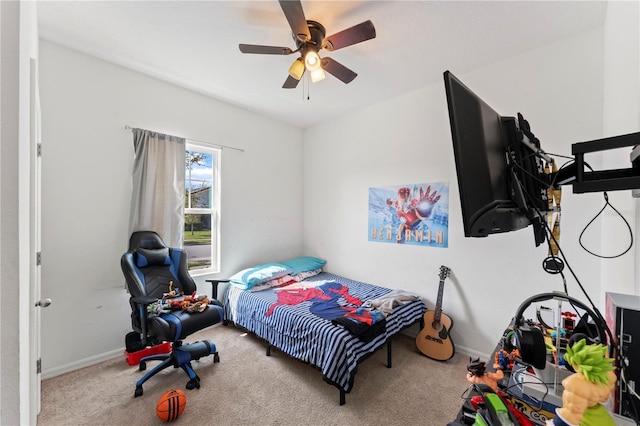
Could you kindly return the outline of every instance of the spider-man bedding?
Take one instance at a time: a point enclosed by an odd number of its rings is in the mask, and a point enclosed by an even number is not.
[[[268,344],[293,357],[318,367],[322,372],[325,381],[336,386],[340,391],[340,403],[344,404],[345,393],[352,391],[357,364],[382,346],[395,334],[422,318],[426,308],[421,300],[405,300],[383,316],[380,310],[367,308],[371,301],[381,300],[393,293],[391,289],[355,281],[325,272],[292,285],[255,292],[244,290],[231,285],[226,293],[224,302],[225,320],[230,321],[266,340]]]

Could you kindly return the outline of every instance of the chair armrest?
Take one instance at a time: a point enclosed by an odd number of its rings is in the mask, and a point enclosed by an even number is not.
[[[131,297],[131,300],[137,304],[146,305],[148,305],[158,300],[157,298],[150,296],[145,295],[141,296]]]
[[[133,296],[129,299],[136,304],[136,307],[139,311],[140,324],[142,341],[142,345],[145,346],[147,345],[147,306],[153,303],[159,299],[151,296],[145,295],[140,296]]]
[[[212,285],[212,298],[217,300],[218,298],[218,287],[219,283],[229,282],[228,278],[223,280],[213,279],[207,279],[204,281],[211,283]]]

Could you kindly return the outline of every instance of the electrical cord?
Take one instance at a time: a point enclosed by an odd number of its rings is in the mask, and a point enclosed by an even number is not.
[[[606,191],[603,193],[604,197],[605,203],[601,210],[595,215],[583,229],[579,237],[579,242],[581,247],[590,254],[596,257],[607,259],[612,259],[620,257],[627,253],[631,249],[633,245],[633,233],[630,225],[624,217],[614,206],[609,203],[608,195]],[[600,216],[607,206],[614,210],[623,221],[627,227],[629,232],[630,240],[628,247],[621,253],[615,255],[607,256],[595,253],[585,247],[582,241],[583,236],[585,232],[592,223]]]
[[[599,320],[608,337],[611,344],[609,346],[609,356],[612,357],[614,348],[614,341],[613,334],[609,328],[603,316],[597,308],[574,271],[567,259],[559,243],[556,239],[548,225],[546,220],[543,221],[547,236],[546,240],[551,250],[551,239],[556,244],[560,257],[570,272],[582,292],[587,299],[597,317],[592,320]],[[524,194],[534,209],[539,218],[543,218],[544,216],[540,210],[535,205],[531,196],[522,185],[520,185]],[[564,291],[567,295],[569,294],[566,283],[566,279],[562,270],[560,269],[558,273],[560,274],[563,280]],[[522,170],[524,170],[518,163],[513,163]],[[590,166],[586,165],[592,170]],[[604,344],[606,342],[600,342]],[[566,162],[563,167],[567,164]]]
[[[630,387],[626,379],[623,368],[621,368],[620,373],[620,378],[625,385],[628,393],[630,397],[634,397],[640,401],[640,397],[636,391]],[[629,409],[633,409],[633,415],[632,419],[638,423],[638,413],[636,409],[632,399],[630,398],[629,404],[628,404],[630,408],[626,410],[624,414],[630,414]]]
[[[574,271],[567,259],[558,241],[556,241],[554,236],[546,223],[545,226],[547,232],[547,236],[551,238],[555,241],[559,253],[565,264],[579,287],[591,306],[592,310],[596,314],[597,318],[593,318],[594,321],[597,320],[601,323],[610,343],[609,348],[609,356],[612,357],[613,355],[614,344],[615,340],[611,331],[605,319],[601,313],[597,308]],[[563,280],[563,285],[565,294],[569,295],[566,282],[566,278],[562,270],[560,274]],[[572,303],[572,307],[577,311],[577,309]],[[599,342],[605,344],[607,342]]]
[[[549,386],[556,384],[554,383],[548,383],[544,382],[537,376],[528,372],[526,366],[522,366],[515,370],[512,370],[511,375],[518,374],[535,379],[536,383],[545,386],[545,391],[542,396],[542,399],[535,398],[531,398],[534,403],[539,405],[539,407],[532,406],[539,414],[542,409],[542,405],[549,393]],[[519,382],[514,379],[513,384],[501,390],[508,393],[509,389],[516,388],[523,394],[524,390],[523,386],[525,382]],[[475,385],[471,384],[461,393],[460,398],[464,401],[469,402],[471,399],[471,391]]]
[[[625,386],[627,390],[627,400],[628,406],[624,413],[630,415],[637,425],[640,418],[635,404],[633,400],[634,396],[640,403],[640,396],[635,389],[635,384],[632,388],[628,382],[626,376],[626,372],[629,367],[629,360],[625,353],[625,346],[624,342],[620,342],[619,347],[619,361],[618,365],[620,372],[619,378]],[[623,401],[619,401],[621,406]],[[629,411],[633,411],[633,413],[629,413]]]
[[[543,385],[545,390],[541,398],[536,398],[527,393],[527,396],[534,405],[527,403],[538,415],[542,415],[543,405],[549,393],[549,385],[555,385],[555,383],[548,383],[544,382],[537,376],[528,372],[526,367],[521,367],[515,370],[512,370],[511,375],[520,375],[530,377],[536,380],[536,382],[530,382]],[[516,388],[522,396],[525,394],[524,389],[524,381],[518,381],[514,376],[512,385],[506,387],[505,392],[508,392],[511,388]]]
[[[608,194],[604,190],[603,195],[605,203],[601,210],[591,219],[583,229],[579,237],[579,244],[588,253],[596,257],[604,259],[614,259],[622,256],[628,252],[632,248],[634,239],[632,229],[629,223],[625,218],[609,201]],[[622,252],[618,254],[608,256],[595,253],[587,248],[582,241],[583,236],[585,232],[589,227],[603,212],[608,205],[622,220],[626,226],[629,232],[630,240],[628,247]],[[549,183],[541,179],[527,170],[515,160],[512,164],[525,174],[539,183],[545,185],[555,186],[558,173],[554,174],[553,180]],[[520,185],[529,202],[534,208],[540,217],[542,213],[536,208],[534,200],[528,193],[523,185]],[[563,164],[558,170],[558,172],[575,162],[571,159]],[[599,178],[597,171],[592,168],[586,161],[585,166]],[[566,158],[566,156],[552,154],[550,155]],[[532,153],[524,160],[536,155]]]

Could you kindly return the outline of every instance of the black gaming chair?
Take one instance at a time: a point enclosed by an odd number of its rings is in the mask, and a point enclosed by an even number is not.
[[[171,366],[183,369],[189,377],[186,387],[191,389],[200,387],[200,378],[195,374],[190,361],[214,354],[214,363],[219,362],[216,346],[208,340],[199,341],[192,344],[182,343],[183,339],[195,332],[220,322],[223,316],[223,312],[219,302],[215,300],[201,306],[197,311],[191,312],[177,308],[169,310],[165,304],[162,310],[154,311],[163,295],[173,290],[187,297],[195,293],[196,285],[187,270],[186,253],[181,249],[167,247],[157,233],[150,231],[141,231],[132,233],[129,244],[129,250],[121,257],[121,267],[125,277],[130,296],[132,326],[134,331],[140,334],[142,348],[163,342],[172,342],[171,353],[147,356],[141,359],[139,366],[140,371],[146,370],[146,361],[155,360],[163,361],[142,377],[136,384],[135,397],[141,396],[143,392],[142,385],[160,371]]]

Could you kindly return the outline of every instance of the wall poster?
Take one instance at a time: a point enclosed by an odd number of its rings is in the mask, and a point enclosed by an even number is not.
[[[386,187],[369,188],[369,199],[368,240],[377,242],[409,244],[423,246],[444,248],[448,247],[448,212],[449,187],[448,182],[439,182],[435,183],[402,185]]]

